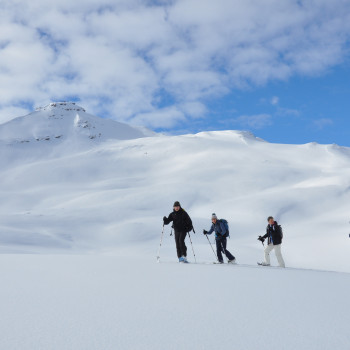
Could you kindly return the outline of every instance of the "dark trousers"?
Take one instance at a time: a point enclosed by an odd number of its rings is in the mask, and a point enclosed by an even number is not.
[[[217,237],[216,239],[217,257],[220,262],[224,262],[223,261],[222,251],[225,254],[228,260],[233,260],[236,258],[226,249],[227,243],[227,238],[223,237],[219,239]]]
[[[178,258],[179,258],[183,256],[187,257],[187,248],[185,244],[186,232],[179,232],[175,231],[175,238],[177,253]]]

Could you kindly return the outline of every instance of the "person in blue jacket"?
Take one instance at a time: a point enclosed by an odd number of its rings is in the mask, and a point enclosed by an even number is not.
[[[224,263],[222,252],[225,254],[228,260],[228,263],[236,263],[236,259],[235,258],[226,248],[227,244],[227,238],[229,234],[229,233],[223,222],[220,220],[218,220],[217,216],[214,212],[212,215],[212,225],[210,230],[209,231],[203,230],[203,234],[208,235],[213,234],[211,233],[215,232],[215,236],[217,253],[218,262],[220,263]]]

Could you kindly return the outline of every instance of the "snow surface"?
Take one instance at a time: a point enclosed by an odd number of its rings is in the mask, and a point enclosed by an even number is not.
[[[0,126],[0,274],[3,282],[0,291],[0,349],[204,349],[302,349],[349,350],[350,342],[348,333],[350,272],[349,245],[350,149],[334,145],[284,145],[270,144],[246,132],[235,131],[213,132],[169,137],[88,115],[80,106],[55,103]],[[179,200],[192,217],[197,234],[191,234],[198,264],[178,264],[170,226],[166,226],[161,252],[161,263],[156,263],[163,217],[170,213],[174,200]],[[229,220],[231,236],[227,246],[242,266],[210,265],[215,258],[206,238],[200,232],[210,227],[211,212]],[[264,232],[268,215],[274,215],[283,227],[284,238],[282,251],[287,269],[258,267],[255,262],[263,260],[262,244],[255,238]],[[187,239],[189,258],[194,263],[191,247]],[[272,264],[277,264],[272,252]]]
[[[350,321],[348,292],[350,287],[350,274],[272,268],[219,265],[164,263],[157,264],[154,259],[93,255],[76,256],[58,255],[2,255],[0,265],[2,284],[0,291],[1,314],[0,323],[0,341],[2,349],[38,350],[43,349],[156,349],[182,349],[293,350],[297,349],[320,350],[349,350],[350,338],[348,327]]]

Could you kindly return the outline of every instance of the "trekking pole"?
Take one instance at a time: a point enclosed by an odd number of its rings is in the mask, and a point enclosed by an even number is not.
[[[195,253],[193,247],[192,240],[191,239],[190,232],[188,232],[189,237],[192,248],[193,253],[195,262],[196,264],[196,258]]]
[[[163,225],[162,232],[161,234],[160,245],[158,249],[157,260],[158,264],[160,261],[160,251],[162,244],[163,237],[164,231],[164,222]]]
[[[218,258],[214,250],[210,241],[208,237],[208,235],[205,235],[209,243],[214,254],[217,261],[218,261]]]

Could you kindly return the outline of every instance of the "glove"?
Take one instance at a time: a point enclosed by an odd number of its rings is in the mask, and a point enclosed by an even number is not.
[[[266,239],[261,236],[259,236],[258,239],[259,240],[262,242],[266,241],[264,240]]]
[[[167,219],[167,217],[165,215],[163,218],[163,222],[165,223]]]
[[[203,233],[204,235],[208,234],[208,231],[204,230],[203,229]]]

